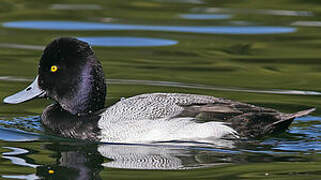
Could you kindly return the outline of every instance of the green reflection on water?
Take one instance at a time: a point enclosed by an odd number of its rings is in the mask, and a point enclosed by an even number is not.
[[[320,80],[321,76],[320,49],[321,45],[320,36],[320,29],[316,27],[298,27],[297,32],[288,34],[260,35],[218,35],[165,32],[135,31],[101,31],[97,32],[83,31],[48,31],[13,29],[0,28],[0,43],[44,46],[55,37],[62,36],[126,36],[159,38],[175,40],[180,44],[167,47],[121,48],[111,48],[93,47],[103,66],[108,79],[127,79],[169,81],[193,83],[223,87],[261,89],[293,89],[298,90],[321,91]],[[65,20],[126,23],[131,24],[204,26],[209,25],[230,25],[234,23],[250,23],[262,25],[287,26],[296,21],[320,21],[320,13],[319,2],[298,0],[294,1],[282,0],[265,1],[259,0],[249,2],[245,1],[214,1],[206,1],[202,4],[163,2],[150,0],[112,1],[72,1],[55,2],[54,4],[96,4],[102,8],[98,10],[59,10],[51,8],[53,1],[17,0],[1,0],[0,5],[0,16],[2,22],[25,20]],[[321,176],[320,167],[320,154],[312,153],[292,155],[297,158],[302,157],[305,161],[284,162],[275,158],[273,162],[264,162],[265,155],[257,154],[258,160],[247,160],[235,164],[190,170],[160,171],[134,170],[105,168],[99,173],[102,178],[125,179],[160,179],[167,178],[184,179],[189,178],[212,179],[317,179]],[[220,91],[169,87],[133,85],[114,85],[109,85],[107,104],[111,105],[122,97],[128,97],[136,94],[152,92],[175,92],[207,94],[279,109],[285,112],[291,112],[311,107],[317,107],[316,115],[321,113],[320,96],[283,95]],[[38,61],[42,51],[36,50],[8,48],[2,46],[0,52],[0,76],[9,76],[32,79],[36,74]],[[0,141],[0,147],[17,147],[30,150],[30,153],[21,157],[32,163],[46,165],[55,165],[59,160],[59,151],[51,149],[46,146],[55,142],[54,140],[42,140],[38,142],[12,142]],[[43,108],[51,102],[43,100],[36,100],[28,103],[13,106],[0,104],[0,119],[10,119],[14,117],[22,117],[41,114]],[[235,11],[231,21],[223,20],[204,20],[200,21],[181,19],[178,14],[191,13],[206,13],[215,7],[221,7],[226,12],[226,8],[249,9],[248,13]],[[15,165],[8,160],[0,158],[0,175],[23,175],[36,173],[36,169]],[[29,82],[0,81],[0,98],[4,97],[25,87]],[[280,8],[291,11],[305,11],[310,12],[311,16],[295,16],[264,14],[254,14],[250,10],[268,9],[279,10]],[[9,150],[0,148],[0,154]],[[269,148],[270,152],[278,153]],[[310,125],[318,124],[314,122]]]

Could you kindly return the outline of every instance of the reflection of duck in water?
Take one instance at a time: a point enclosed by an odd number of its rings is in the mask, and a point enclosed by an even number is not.
[[[66,143],[58,143],[45,146],[48,149],[57,152],[57,160],[55,164],[38,166],[36,176],[48,179],[106,179],[106,177],[120,177],[119,173],[114,174],[107,169],[104,170],[108,173],[99,173],[105,168],[112,168],[150,170],[170,170],[189,169],[226,164],[230,162],[222,163],[221,157],[215,157],[215,152],[195,151],[178,147],[132,145],[112,144],[88,144]],[[208,156],[213,156],[209,161]],[[215,163],[215,161],[220,161],[220,163]],[[142,174],[138,173],[139,177]]]
[[[57,156],[57,160],[55,164],[45,165],[37,167],[37,171],[36,176],[46,179],[60,179],[58,180],[71,179],[84,180],[91,179],[100,180],[101,178],[99,174],[103,168],[102,164],[104,160],[102,156],[97,152],[97,146],[94,144],[89,145],[89,144],[78,146],[77,143],[73,144],[61,144],[52,144],[45,146],[50,150],[58,152]]]
[[[187,169],[204,166],[201,161],[200,163],[195,155],[199,154],[195,152],[193,153],[187,149],[179,148],[174,146],[170,147],[160,146],[147,146],[125,145],[107,145],[101,144],[98,148],[99,153],[106,158],[112,159],[112,161],[101,164],[105,167],[114,168],[139,169],[157,169],[161,170],[178,169]],[[216,165],[215,163],[210,165]]]
[[[41,159],[37,150],[32,150],[20,148],[6,147],[8,149],[12,150],[12,152],[4,152],[0,154],[2,158],[11,160],[13,164],[20,166],[37,169],[35,174],[25,174],[19,171],[12,171],[18,174],[13,174],[1,175],[5,178],[34,179],[57,179],[61,180],[66,179],[107,179],[112,178],[119,179],[123,174],[109,168],[133,169],[148,170],[181,170],[224,165],[240,161],[240,156],[232,156],[229,158],[226,157],[226,153],[219,150],[214,146],[203,148],[195,146],[185,147],[177,144],[165,146],[157,145],[141,145],[111,144],[82,143],[83,141],[63,142],[59,142],[47,144],[42,147],[46,152],[50,154],[50,158],[45,160]],[[141,177],[141,171],[132,171],[130,176]],[[199,177],[199,173],[194,173],[195,178]],[[150,171],[150,174],[154,172],[153,176],[155,175],[155,171]],[[39,163],[43,164],[44,162],[48,162],[41,166]],[[149,174],[145,170],[144,175]],[[124,175],[129,176],[128,173]],[[31,173],[29,171],[25,173]]]
[[[45,49],[40,61],[38,76],[27,89],[3,100],[7,103],[20,103],[36,97],[49,97],[58,102],[45,109],[42,115],[42,122],[49,130],[67,137],[102,141],[107,142],[141,142],[183,140],[193,140],[200,141],[225,137],[258,137],[285,130],[290,125],[294,118],[308,114],[315,109],[311,109],[291,114],[281,113],[275,110],[205,95],[170,93],[155,93],[138,95],[123,100],[104,110],[106,88],[103,70],[91,47],[86,43],[73,38],[59,38],[50,43]],[[211,122],[200,123],[196,120],[211,120]]]

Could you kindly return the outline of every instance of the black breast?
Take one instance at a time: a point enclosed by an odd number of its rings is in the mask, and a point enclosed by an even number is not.
[[[98,127],[98,121],[100,118],[100,116],[95,114],[82,116],[73,115],[70,113],[64,110],[57,104],[54,104],[47,107],[44,111],[41,117],[42,122],[45,127],[45,129],[51,133],[65,137],[72,138],[80,139],[84,139],[92,141],[98,141],[99,139],[98,137],[100,133],[100,129]]]

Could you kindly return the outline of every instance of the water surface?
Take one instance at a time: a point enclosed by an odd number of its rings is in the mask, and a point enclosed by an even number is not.
[[[16,21],[12,22],[7,22],[3,23],[3,26],[9,28],[35,29],[44,30],[65,30],[72,31],[70,30],[94,31],[98,30],[99,31],[118,31],[124,30],[133,31],[139,30],[144,31],[160,31],[179,32],[198,33],[221,34],[267,34],[288,33],[296,31],[296,29],[292,27],[266,26],[168,26],[146,25],[123,24],[105,23],[90,22],[68,21]]]
[[[92,143],[63,138],[45,131],[41,124],[40,116],[44,108],[53,101],[44,99],[36,100],[17,105],[0,104],[0,179],[161,179],[166,178],[179,179],[320,179],[321,173],[320,91],[321,68],[320,57],[320,3],[316,1],[270,1],[258,0],[249,2],[243,1],[217,1],[214,6],[213,1],[199,0],[159,0],[103,1],[94,0],[68,1],[57,3],[18,0],[0,2],[0,99],[25,87],[37,74],[38,61],[46,44],[56,37],[67,36],[79,37],[91,44],[103,66],[108,84],[108,97],[105,103],[109,106],[123,98],[143,93],[166,92],[196,93],[216,96],[278,109],[283,112],[293,112],[313,107],[318,109],[310,116],[297,118],[286,133],[260,139],[244,140],[234,140],[222,139],[209,144],[189,141],[183,142],[174,141],[145,144]]]

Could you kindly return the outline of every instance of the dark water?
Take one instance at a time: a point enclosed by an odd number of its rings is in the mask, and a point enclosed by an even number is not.
[[[200,144],[196,142],[172,142],[153,144],[124,144],[110,143],[100,144],[77,141],[47,134],[42,127],[39,116],[50,100],[41,99],[17,105],[0,104],[0,179],[162,179],[166,178],[179,179],[321,179],[321,114],[320,94],[321,64],[320,54],[321,42],[321,2],[297,0],[290,1],[282,0],[268,2],[263,0],[247,1],[168,0],[92,1],[16,1],[2,0],[0,4],[0,99],[25,87],[37,73],[37,66],[41,51],[48,42],[57,37],[72,36],[88,41],[93,47],[104,68],[109,83],[107,104],[111,105],[122,98],[142,93],[155,92],[169,92],[198,93],[222,97],[278,109],[283,112],[292,112],[312,107],[319,109],[310,116],[296,119],[288,131],[279,135],[262,139],[233,141],[229,140],[219,140],[214,144]]]

